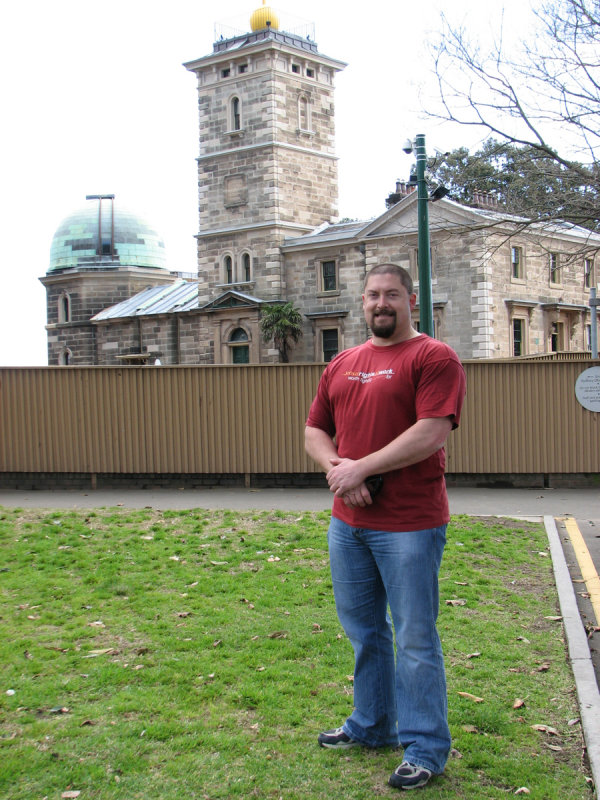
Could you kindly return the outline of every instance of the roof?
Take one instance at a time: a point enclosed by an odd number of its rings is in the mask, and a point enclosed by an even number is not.
[[[506,224],[529,230],[537,236],[555,236],[596,245],[600,244],[600,234],[561,220],[532,221],[524,217],[504,213],[500,210],[483,209],[464,205],[448,198],[442,198],[431,205],[429,213],[431,231],[455,229],[460,230],[501,227]],[[373,237],[416,233],[418,226],[416,211],[418,199],[414,191],[380,215],[367,220],[331,224],[325,223],[303,236],[286,238],[281,250],[286,251],[339,245],[349,241],[360,242]]]
[[[198,308],[198,283],[179,280],[173,284],[151,287],[135,295],[128,299],[101,311],[92,318],[93,323],[114,319],[178,312],[193,310]]]

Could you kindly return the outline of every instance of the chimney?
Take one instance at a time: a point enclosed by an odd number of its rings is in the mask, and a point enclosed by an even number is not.
[[[396,180],[395,191],[388,196],[385,201],[387,210],[393,206],[413,192],[416,188],[416,186],[412,186],[403,181]]]
[[[498,200],[495,194],[479,191],[473,191],[473,199],[471,204],[473,207],[485,209],[498,209]]]

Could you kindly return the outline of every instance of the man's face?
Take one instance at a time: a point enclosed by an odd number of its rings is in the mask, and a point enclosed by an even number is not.
[[[388,344],[398,342],[410,337],[413,332],[411,324],[411,311],[414,307],[416,300],[416,294],[409,295],[399,277],[391,273],[373,274],[368,280],[363,297],[363,310],[367,324],[376,338],[383,340]]]

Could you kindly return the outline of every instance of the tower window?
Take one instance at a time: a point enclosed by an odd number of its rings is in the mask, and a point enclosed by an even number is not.
[[[71,322],[71,304],[69,295],[66,293],[62,293],[59,298],[58,303],[58,321],[62,323]]]
[[[245,252],[242,256],[242,274],[244,282],[249,282],[251,279],[251,257],[249,253]]]
[[[315,73],[314,70],[315,69],[307,68],[306,71],[306,76],[310,78],[314,78]]]
[[[226,78],[230,76],[230,68],[225,68],[221,70],[221,76],[222,78]]]
[[[223,261],[224,273],[223,277],[225,283],[229,284],[233,282],[233,261],[231,255],[226,255]]]
[[[235,96],[231,98],[230,105],[230,118],[229,122],[230,126],[230,130],[235,131],[241,130],[241,103],[239,97]]]
[[[310,130],[309,113],[309,103],[307,97],[301,96],[298,101],[299,117],[299,129],[305,131]]]
[[[291,67],[291,69],[292,73],[299,74],[300,72],[300,66],[296,64],[292,64]]]
[[[238,70],[239,73],[241,74],[246,73],[248,69],[248,65],[246,64],[242,64],[244,65],[239,65]]]
[[[59,365],[70,365],[72,362],[72,353],[69,348],[65,348],[59,355]]]

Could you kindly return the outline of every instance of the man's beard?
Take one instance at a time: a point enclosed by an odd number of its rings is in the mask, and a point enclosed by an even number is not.
[[[386,315],[386,319],[379,322],[379,317],[375,315],[372,317],[372,321],[370,325],[371,330],[374,336],[385,339],[392,337],[396,329],[396,315],[394,312],[390,312]]]

